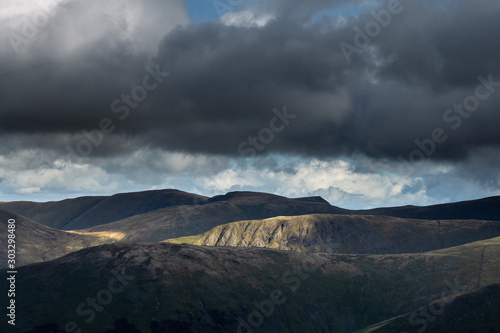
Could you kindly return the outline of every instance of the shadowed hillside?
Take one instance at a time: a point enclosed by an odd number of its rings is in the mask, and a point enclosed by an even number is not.
[[[7,225],[9,219],[15,219],[16,262],[16,266],[58,258],[69,253],[88,247],[119,241],[122,237],[120,234],[107,232],[93,233],[67,232],[51,228],[11,212],[0,210],[0,228],[2,228],[1,239],[0,255],[2,259],[0,262],[0,268],[6,267],[7,249]]]
[[[500,222],[496,221],[459,220],[444,221],[410,220],[384,216],[326,215],[304,215],[292,217],[278,217],[261,220],[241,221],[218,226],[200,235],[167,240],[168,242],[215,246],[263,247],[304,252],[348,253],[369,254],[387,254],[425,252],[464,244],[479,240],[500,236]]]
[[[444,292],[447,297],[455,297],[478,286],[478,274],[481,270],[480,285],[500,282],[497,270],[500,258],[500,237],[459,247],[429,253],[376,256],[363,255],[310,254],[268,249],[213,247],[167,244],[119,244],[105,245],[79,251],[53,261],[19,267],[17,279],[19,290],[16,301],[19,305],[18,316],[26,319],[19,322],[16,332],[25,332],[38,326],[52,324],[52,328],[65,327],[68,323],[89,332],[103,332],[116,326],[127,327],[133,332],[237,332],[239,325],[254,325],[259,332],[325,332],[352,332],[417,309],[424,306]],[[4,331],[6,323],[1,321],[0,331]],[[480,256],[486,248],[483,262]],[[4,287],[7,282],[3,279],[0,283]]]
[[[60,201],[42,203],[25,201],[11,202],[4,202],[0,203],[0,209],[14,212],[48,226],[61,229],[70,222],[87,211],[106,198],[107,197],[81,197],[73,199],[68,199]]]

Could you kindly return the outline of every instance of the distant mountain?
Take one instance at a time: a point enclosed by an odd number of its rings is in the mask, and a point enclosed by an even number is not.
[[[320,198],[303,198],[291,199],[270,194],[250,192],[233,192],[223,196],[214,197],[199,205],[190,205],[165,208],[143,214],[137,215],[115,222],[83,230],[88,232],[111,231],[123,233],[127,241],[138,241],[155,242],[167,239],[202,233],[218,225],[231,222],[252,219],[259,219],[283,215],[299,215],[317,213],[341,214],[346,212],[345,210],[332,206]]]
[[[482,199],[460,202],[418,207],[420,206],[411,206],[395,207],[379,208],[367,210],[358,210],[353,213],[361,215],[384,215],[405,218],[434,220],[447,219],[451,220],[456,219],[474,219],[481,220],[500,221],[500,196],[495,196]]]
[[[214,246],[263,247],[304,252],[314,252],[356,254],[382,254],[415,253],[436,250],[460,245],[489,238],[500,236],[500,221],[460,220],[412,220],[386,216],[326,215],[315,214],[289,217],[277,217],[260,220],[242,221],[220,225],[200,235],[190,236],[167,240],[167,242]]]
[[[16,332],[47,332],[65,329],[74,332],[79,329],[83,332],[155,332],[353,332],[418,309],[441,297],[455,297],[480,287],[500,283],[497,267],[500,263],[500,237],[449,249],[420,254],[386,255],[352,255],[303,253],[256,248],[209,247],[171,244],[111,244],[82,250],[52,261],[24,266],[18,269],[16,298],[17,312]],[[482,310],[484,298],[471,299],[472,304],[452,311],[449,318],[459,322],[474,307]],[[8,281],[3,278],[0,282],[1,290],[7,290]],[[1,320],[0,331],[8,331],[6,320]],[[484,318],[483,328],[490,322],[488,318]],[[0,270],[1,276],[6,276],[5,270]]]
[[[12,211],[48,226],[65,230],[71,230],[87,228],[98,225],[113,222],[131,216],[171,206],[184,205],[191,205],[195,203],[203,202],[207,197],[175,190],[165,190],[147,191],[141,192],[117,194],[109,197],[84,197],[54,202],[41,203],[31,202],[12,202],[0,203],[0,209]]]
[[[90,234],[90,233],[67,232],[51,228],[14,213],[3,210],[0,210],[0,227],[2,231],[0,234],[0,255],[2,259],[0,262],[0,268],[6,267],[7,261],[3,258],[7,258],[8,220],[15,219],[15,232],[16,266],[19,266],[31,263],[51,260],[81,249],[93,246],[105,244],[118,241],[122,238],[121,234],[106,232]]]
[[[461,295],[452,300],[441,303],[439,299],[417,310],[399,317],[374,325],[366,329],[360,331],[357,333],[413,332],[424,331],[430,333],[440,333],[444,332],[465,333],[475,332],[500,333],[500,284],[495,284],[479,289],[479,290]]]

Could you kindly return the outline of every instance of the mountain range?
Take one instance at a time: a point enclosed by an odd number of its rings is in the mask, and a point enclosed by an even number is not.
[[[9,219],[16,219],[17,271],[17,287],[16,298],[18,323],[14,329],[1,321],[0,332],[130,332],[444,332],[500,332],[500,208],[500,197],[422,207],[409,206],[355,211],[333,206],[320,197],[292,198],[257,192],[236,192],[210,197],[173,190],[158,190],[103,197],[85,197],[45,203],[23,202],[0,202],[0,223],[5,231]],[[2,232],[0,240],[4,245],[8,236]],[[3,245],[0,254],[6,259],[6,249]],[[1,285],[7,288],[9,282],[3,278]]]

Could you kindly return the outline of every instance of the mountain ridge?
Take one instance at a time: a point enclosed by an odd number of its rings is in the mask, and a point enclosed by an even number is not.
[[[321,197],[288,198],[268,193],[245,191],[235,191],[210,197],[185,192],[173,189],[165,189],[139,192],[121,193],[110,196],[85,197],[42,203],[20,201],[0,203],[0,208],[15,212],[40,223],[63,230],[74,230],[85,229],[126,219],[135,216],[148,213],[170,207],[186,206],[184,210],[189,216],[189,210],[194,209],[199,206],[225,202],[237,209],[240,217],[229,222],[248,219],[259,219],[282,215],[297,215],[315,213],[362,215],[380,215],[404,218],[431,220],[474,219],[479,220],[500,221],[500,196],[427,206],[413,206],[385,207],[361,210],[353,210],[345,209],[332,205]],[[274,203],[283,207],[270,216],[270,209],[262,209],[266,205],[270,206]],[[309,204],[311,209],[307,210],[296,207]],[[288,207],[283,208],[285,201]],[[261,204],[261,208],[256,207]]]
[[[431,220],[448,219],[467,219],[490,220],[500,221],[500,210],[497,208],[500,207],[500,196],[492,196],[490,197],[449,203],[445,203],[426,206],[415,206],[411,205],[391,207],[385,207],[363,210],[357,210],[358,214],[381,215],[386,215],[404,218],[429,219]]]
[[[164,190],[155,190],[138,192],[120,193],[109,196],[81,197],[59,201],[54,201],[43,203],[29,202],[25,201],[0,203],[0,209],[12,211],[50,227],[53,227],[64,230],[72,230],[88,228],[97,225],[109,223],[131,216],[144,213],[166,207],[180,205],[193,204],[194,202],[206,200],[206,197],[173,189],[166,189]]]

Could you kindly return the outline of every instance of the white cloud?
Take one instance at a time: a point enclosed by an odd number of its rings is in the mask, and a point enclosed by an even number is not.
[[[274,16],[267,13],[257,14],[249,10],[234,12],[227,12],[220,18],[220,22],[227,26],[246,27],[261,27],[265,26],[268,22],[274,18]]]
[[[7,155],[0,155],[0,186],[5,195],[6,193],[50,195],[60,193],[81,193],[96,194],[113,192],[119,189],[121,175],[113,177],[104,170],[100,168],[84,163],[72,163],[56,158],[55,151],[38,151],[31,149],[26,149]]]
[[[17,193],[22,194],[32,194],[40,192],[41,189],[38,187],[29,187],[25,188],[19,188],[21,189],[17,190]]]
[[[344,160],[328,161],[313,160],[290,166],[294,171],[276,171],[270,168],[261,170],[254,168],[235,170],[224,170],[214,176],[202,178],[199,187],[220,192],[227,192],[233,188],[246,187],[264,188],[268,191],[286,196],[297,197],[316,195],[320,195],[334,204],[346,207],[353,207],[358,204],[369,204],[374,202],[381,203],[389,201],[401,203],[409,199],[413,202],[425,193],[424,187],[418,194],[402,194],[403,187],[413,185],[414,180],[402,176],[388,175],[383,175],[376,173],[363,173],[355,172],[352,164]]]
[[[2,11],[0,15],[0,38],[2,38],[2,48],[1,53],[14,51],[10,39],[25,40],[22,44],[16,45],[17,53],[29,56],[30,46],[37,41],[43,44],[43,48],[48,48],[53,57],[67,57],[71,55],[76,56],[88,48],[100,47],[125,43],[130,51],[139,54],[145,53],[151,55],[155,53],[159,43],[164,36],[178,25],[184,25],[190,22],[189,17],[182,0],[146,0],[142,1],[128,0],[109,0],[105,1],[91,0],[26,0],[22,1],[8,0],[2,0]]]
[[[237,159],[222,156],[163,151],[158,149],[141,149],[112,157],[81,158],[71,161],[61,158],[56,151],[47,149],[26,149],[19,146],[14,153],[0,148],[0,201],[22,200],[45,201],[85,195],[109,195],[114,193],[166,188],[173,188],[210,196],[237,190],[261,191],[290,197],[321,196],[332,204],[340,207],[356,209],[385,206],[406,205],[426,205],[449,201],[458,201],[500,194],[498,190],[489,187],[483,182],[465,177],[463,168],[459,168],[450,163],[433,163],[428,161],[411,176],[398,173],[398,165],[389,161],[374,160],[364,157],[334,160],[306,159],[279,155],[261,156],[254,160],[241,158]],[[474,159],[470,161],[472,169],[478,162]]]

